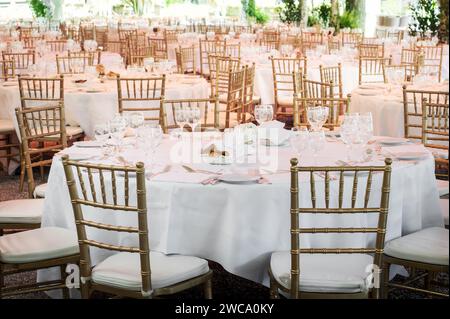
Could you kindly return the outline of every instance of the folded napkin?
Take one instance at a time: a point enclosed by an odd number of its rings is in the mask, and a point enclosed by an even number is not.
[[[229,156],[229,153],[228,152],[224,150],[224,148],[219,145],[213,144],[211,144],[206,147],[202,149],[201,153],[204,155],[211,157],[228,156]]]

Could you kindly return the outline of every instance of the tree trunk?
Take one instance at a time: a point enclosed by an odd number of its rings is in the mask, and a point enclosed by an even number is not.
[[[338,32],[339,30],[339,1],[337,0],[331,0],[331,15],[330,26],[335,28],[335,31]]]
[[[442,42],[446,42],[448,41],[449,31],[449,22],[448,18],[449,14],[449,0],[439,0],[440,8],[441,12],[440,16],[440,20],[439,37]]]

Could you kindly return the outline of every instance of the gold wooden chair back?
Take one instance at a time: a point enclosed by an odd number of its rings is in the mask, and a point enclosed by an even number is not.
[[[226,44],[225,47],[224,55],[227,56],[229,56],[233,58],[240,59],[241,57],[241,44],[239,43],[237,44]]]
[[[306,98],[296,97],[294,101],[294,127],[309,126],[306,114],[309,107],[327,107],[329,110],[329,117],[323,127],[334,130],[340,126],[340,120],[342,115],[349,112],[350,98],[350,94],[345,98]]]
[[[15,70],[15,65],[14,60],[0,60],[0,81],[6,81],[15,79],[16,75]]]
[[[96,43],[97,41],[98,47],[102,47],[105,48],[108,41],[109,33],[109,27],[107,26],[95,26],[94,33]]]
[[[167,133],[167,127],[163,104],[165,92],[166,77],[163,74],[161,77],[145,78],[125,78],[117,77],[118,105],[118,110],[120,114],[127,112],[143,112],[146,121],[157,121],[161,126],[164,132]]]
[[[406,65],[409,71],[414,73],[413,74],[413,75],[417,74],[419,69],[419,52],[421,51],[414,49],[408,49],[404,48],[402,49],[401,58],[401,63],[402,65]]]
[[[438,72],[438,81],[440,82],[442,78],[442,73],[443,53],[443,45],[437,46],[420,46],[416,48],[423,54],[422,61],[419,61],[419,68],[423,68],[434,69],[437,74]]]
[[[309,294],[302,293],[299,288],[301,281],[300,259],[303,254],[323,255],[346,254],[371,254],[375,257],[373,264],[381,270],[389,206],[391,170],[392,159],[386,159],[385,166],[347,167],[304,167],[298,166],[298,159],[291,159],[291,208],[290,212],[291,224],[291,271],[289,292],[292,298],[297,299]],[[350,248],[301,248],[300,235],[311,234],[331,234],[372,234],[376,236],[374,247]],[[314,215],[324,215],[336,214],[343,217],[355,214],[370,215],[375,214],[379,216],[376,227],[361,226],[348,228],[309,228],[301,226],[301,216]],[[308,174],[310,182],[308,201],[313,205],[300,208],[299,198],[303,196],[303,192],[299,185],[299,174]],[[344,189],[346,179],[352,179],[353,188],[348,199],[351,203],[351,207],[344,206],[344,198],[346,193]],[[332,199],[330,179],[337,178],[336,184],[339,190],[335,206]],[[317,196],[318,181],[323,184],[324,192],[323,200]],[[362,186],[364,191],[364,200],[359,203],[357,199]],[[373,288],[373,297],[378,298],[380,294],[379,288]],[[373,199],[375,191],[380,192],[380,200]],[[374,182],[378,177],[383,180],[379,183]],[[323,180],[315,175],[324,176]],[[350,173],[352,177],[344,177]]]
[[[24,44],[24,49],[30,50],[34,50],[36,47],[36,43],[43,40],[43,37],[41,36],[28,36],[30,37],[26,37],[22,40]]]
[[[72,58],[77,58],[86,59],[87,65],[88,66],[92,66],[101,64],[102,54],[102,50],[98,50],[94,52],[83,51],[77,52],[68,51],[68,56]]]
[[[56,60],[57,72],[59,75],[72,74],[81,74],[85,72],[87,66],[89,66],[89,57],[80,57],[66,56],[62,56],[56,55]]]
[[[438,105],[445,104],[449,105],[449,92],[432,91],[408,89],[407,86],[403,86],[403,102],[405,138],[419,140],[417,141],[422,141],[423,104],[424,99],[429,103],[433,103]]]
[[[384,66],[387,64],[390,65],[390,59],[380,58],[365,58],[359,57],[359,85],[366,83],[386,83],[386,78],[384,70],[385,70]]]
[[[36,56],[35,51],[28,51],[30,52],[20,53],[12,53],[2,52],[3,61],[4,60],[13,60],[15,64],[15,68],[17,72],[18,71],[27,70],[29,66],[35,64],[36,62]]]
[[[80,42],[81,40],[81,33],[79,28],[77,27],[79,26],[69,26],[67,29],[67,36],[66,34],[67,39],[71,39],[75,41],[76,42]]]
[[[358,47],[358,52],[359,57],[366,58],[384,58],[385,54],[385,48],[384,44],[360,44]]]
[[[263,31],[262,40],[261,38],[260,45],[265,47],[267,51],[274,50],[279,50],[280,46],[280,38],[281,40],[280,33],[277,31]]]
[[[199,39],[200,61],[200,71],[201,75],[206,76],[210,76],[209,67],[209,55],[225,55],[225,51],[226,43],[225,41],[207,40],[203,40]]]
[[[30,108],[46,106],[55,106],[64,104],[64,79],[63,75],[57,76],[59,77],[46,78],[24,77],[19,75],[18,78],[19,90],[21,102],[21,108],[25,110]]]
[[[391,80],[390,77],[391,72],[395,72],[399,74],[403,74],[403,78],[402,82],[412,82],[413,79],[415,74],[414,70],[413,70],[407,65],[402,64],[398,65],[384,65],[385,72],[386,78],[386,83],[390,83]]]
[[[200,130],[204,130],[210,128],[219,129],[219,102],[217,97],[211,97],[213,98],[193,99],[165,100],[164,103],[165,113],[171,112],[173,116],[174,121],[175,125],[168,125],[168,129],[173,129],[179,127],[177,112],[182,109],[190,109],[195,108],[200,109],[201,113]]]
[[[361,42],[361,44],[368,45],[374,45],[378,44],[379,39],[376,37],[364,37]]]
[[[148,219],[146,201],[145,171],[143,163],[137,163],[135,167],[124,167],[84,163],[73,161],[66,155],[62,159],[74,214],[80,248],[81,286],[83,298],[89,298],[91,292],[95,290],[108,292],[131,297],[148,298],[152,297],[152,291],[148,229]],[[139,254],[140,260],[140,274],[142,282],[141,292],[131,292],[117,288],[113,288],[91,282],[91,270],[93,266],[91,262],[90,253],[90,247],[116,252],[123,252]],[[99,208],[124,214],[136,213],[138,227],[131,227],[126,225],[99,223],[94,215],[89,218],[83,212],[83,207]],[[107,242],[92,239],[89,235],[91,229],[136,235],[138,242],[138,247],[106,243]],[[120,181],[124,188],[119,189]],[[98,179],[93,176],[98,175]]]
[[[219,127],[225,129],[242,123],[243,107],[244,82],[245,72],[245,68],[241,68],[235,71],[230,68],[228,72],[228,84],[226,100],[226,107],[224,111],[225,115],[225,118],[223,122],[223,117],[219,115]],[[236,116],[234,123],[232,123],[232,115]],[[220,108],[218,112],[223,112]]]
[[[376,38],[381,39],[383,39],[387,37],[387,30],[385,29],[381,29],[377,28],[375,32]]]
[[[155,49],[155,58],[159,60],[167,60],[168,58],[168,50],[167,41],[164,37],[164,39],[158,38],[149,38],[149,42],[151,47],[152,45]]]
[[[16,108],[16,114],[17,122],[19,127],[21,143],[21,164],[25,166],[26,173],[28,178],[28,189],[29,197],[33,198],[35,187],[35,182],[33,172],[33,168],[37,167],[41,168],[52,164],[52,157],[55,153],[59,152],[67,147],[67,141],[64,110],[64,106],[61,102],[59,105],[29,108],[25,109]],[[48,159],[48,153],[52,153],[52,156]]]
[[[50,41],[46,41],[47,45],[50,49],[51,52],[61,53],[66,51],[67,49],[67,40],[48,40]]]
[[[334,96],[332,97],[343,98],[343,92],[342,70],[342,66],[339,62],[337,66],[328,66],[328,67],[320,65],[319,67],[320,71],[320,81],[324,83],[333,83],[334,87],[333,86]]]
[[[219,101],[224,101],[224,96],[228,93],[229,85],[229,71],[234,72],[239,70],[240,66],[240,61],[241,60],[225,56],[217,55],[213,55],[211,54],[208,56],[209,60],[209,68],[211,88],[211,96],[219,96]]]
[[[243,98],[242,107],[243,117],[242,121],[247,123],[247,114],[253,114],[254,104],[255,103],[254,98],[254,93],[255,71],[256,67],[254,62],[251,66],[246,65],[245,68],[244,81],[243,94]]]
[[[164,30],[164,37],[166,40],[168,44],[173,44],[178,42],[178,35],[182,33],[182,31],[176,30]]]
[[[398,44],[403,40],[404,35],[404,31],[394,31],[390,30],[392,31],[388,31],[386,37],[393,40]]]
[[[196,74],[197,70],[196,59],[196,53],[195,46],[191,46],[191,47],[184,48],[180,47],[176,49],[176,53],[177,71],[182,74],[189,73]]]
[[[81,36],[82,42],[89,40],[95,40],[95,28],[94,24],[88,23],[90,24],[87,24],[80,26]]]
[[[342,45],[343,47],[348,46],[348,47],[357,48],[358,46],[361,42],[364,37],[364,34],[359,32],[342,32]]]
[[[314,48],[318,46],[319,45],[323,44],[324,41],[323,34],[322,32],[303,32],[302,30],[301,35],[301,39],[303,44],[308,43]]]
[[[155,56],[155,48],[152,46],[137,46],[130,50],[129,53],[127,61],[129,65],[136,65],[141,67],[144,66],[145,59],[150,58],[154,58]]]
[[[320,82],[306,79],[308,78],[304,74],[302,82],[303,96],[305,98],[334,98],[334,85],[333,81],[327,82]]]
[[[293,74],[297,74],[301,81],[303,76],[307,71],[307,57],[299,58],[278,58],[270,57],[272,65],[273,82],[274,86],[275,109],[278,116],[288,116],[292,115],[294,96],[297,94],[302,94],[302,87],[301,83],[296,82]]]
[[[332,39],[329,39],[327,43],[327,50],[329,55],[338,53],[341,49],[341,41]]]

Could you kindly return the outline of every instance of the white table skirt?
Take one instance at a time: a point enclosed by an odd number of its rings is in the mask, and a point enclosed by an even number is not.
[[[259,283],[267,283],[267,269],[271,253],[278,250],[290,250],[290,194],[289,173],[272,178],[272,185],[241,185],[221,184],[205,186],[198,183],[147,181],[147,199],[150,241],[151,249],[169,254],[193,255],[218,262],[229,272]],[[386,239],[390,240],[427,227],[438,226],[443,228],[443,220],[440,212],[439,197],[434,175],[434,161],[431,155],[416,165],[395,162],[392,176],[390,206]],[[49,177],[42,226],[56,226],[75,230],[74,219],[61,161],[55,157]],[[374,237],[366,234],[350,235],[329,234],[327,235],[302,236],[301,243],[302,247],[365,247],[373,245]],[[355,227],[367,225],[367,216],[350,216],[339,220],[334,216],[304,216],[301,223],[307,227]],[[320,163],[331,165],[338,158],[345,159],[345,146],[341,143],[327,143],[327,148],[318,155]],[[116,244],[137,244],[136,238],[131,235],[92,231],[93,239],[101,239]],[[103,210],[96,221],[136,225],[137,219],[129,214],[118,215]],[[293,154],[289,147],[277,148],[280,169],[286,169]],[[166,140],[158,152],[158,162],[166,164],[174,142]],[[112,253],[94,248],[91,252],[94,265]],[[374,177],[372,204],[379,200],[380,192],[375,190],[381,181],[381,174]],[[300,184],[302,191],[300,201],[304,206],[309,190],[308,182],[304,178]],[[303,158],[304,165],[311,165],[312,157],[306,154]],[[331,189],[332,196],[336,196],[338,184],[337,180]],[[40,272],[40,280],[49,278],[50,272]],[[180,172],[177,178],[182,182],[187,173]],[[89,216],[98,209],[83,209]],[[364,192],[360,192],[358,202],[362,200]],[[323,195],[323,189],[318,191],[318,198]],[[130,189],[134,189],[133,179],[130,183]],[[350,192],[352,179],[345,181],[350,183]],[[415,149],[420,146],[407,146]]]
[[[352,93],[350,107],[350,112],[361,113],[371,112],[373,117],[374,129],[374,135],[397,137],[404,137],[404,116],[403,95],[401,87],[394,87],[390,93],[384,88],[378,84],[376,87],[380,86],[380,88],[370,89],[355,89]],[[438,84],[433,86],[427,85],[415,85],[410,88],[421,90],[442,91],[448,92],[448,84]],[[415,124],[421,124],[420,122]]]

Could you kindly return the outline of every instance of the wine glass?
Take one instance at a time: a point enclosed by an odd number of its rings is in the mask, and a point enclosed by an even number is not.
[[[320,131],[327,120],[329,115],[329,108],[327,107],[318,107],[314,106],[312,107],[308,107],[307,110],[307,115],[308,121],[313,131]]]
[[[191,131],[194,132],[195,132],[196,128],[199,124],[201,119],[201,112],[200,108],[196,107],[192,107],[187,110],[187,124],[191,127]]]
[[[111,154],[110,149],[107,143],[107,142],[110,138],[110,129],[109,124],[100,124],[94,126],[94,130],[95,140],[99,141],[101,144],[103,156],[108,156]]]
[[[144,126],[145,119],[144,114],[141,112],[133,112],[128,114],[128,119],[127,117],[128,124],[130,127],[135,129],[141,127],[143,124]]]
[[[116,114],[115,118],[109,122],[111,137],[115,146],[117,147],[117,150],[120,150],[125,133],[127,122],[125,118],[120,114]]]
[[[178,125],[179,125],[180,129],[180,133],[182,133],[184,129],[184,128],[188,121],[187,118],[186,109],[182,106],[177,106],[175,109],[175,120]]]
[[[309,147],[309,131],[304,127],[296,128],[295,126],[292,130],[293,134],[291,138],[290,137],[290,142],[291,146],[295,152],[299,157],[301,156],[303,151],[307,150]]]
[[[266,105],[262,104],[262,105],[255,106],[254,111],[255,120],[261,125],[262,125],[267,122],[272,121],[273,117],[273,109],[272,105]]]
[[[359,131],[360,137],[362,141],[362,144],[366,145],[373,137],[374,130],[373,125],[373,120],[372,113],[368,112],[369,113],[361,113],[359,116]]]
[[[324,149],[326,143],[326,139],[325,134],[323,131],[312,131],[309,133],[310,143],[310,147],[313,152],[314,160],[314,165],[317,166],[317,161],[318,153]]]

